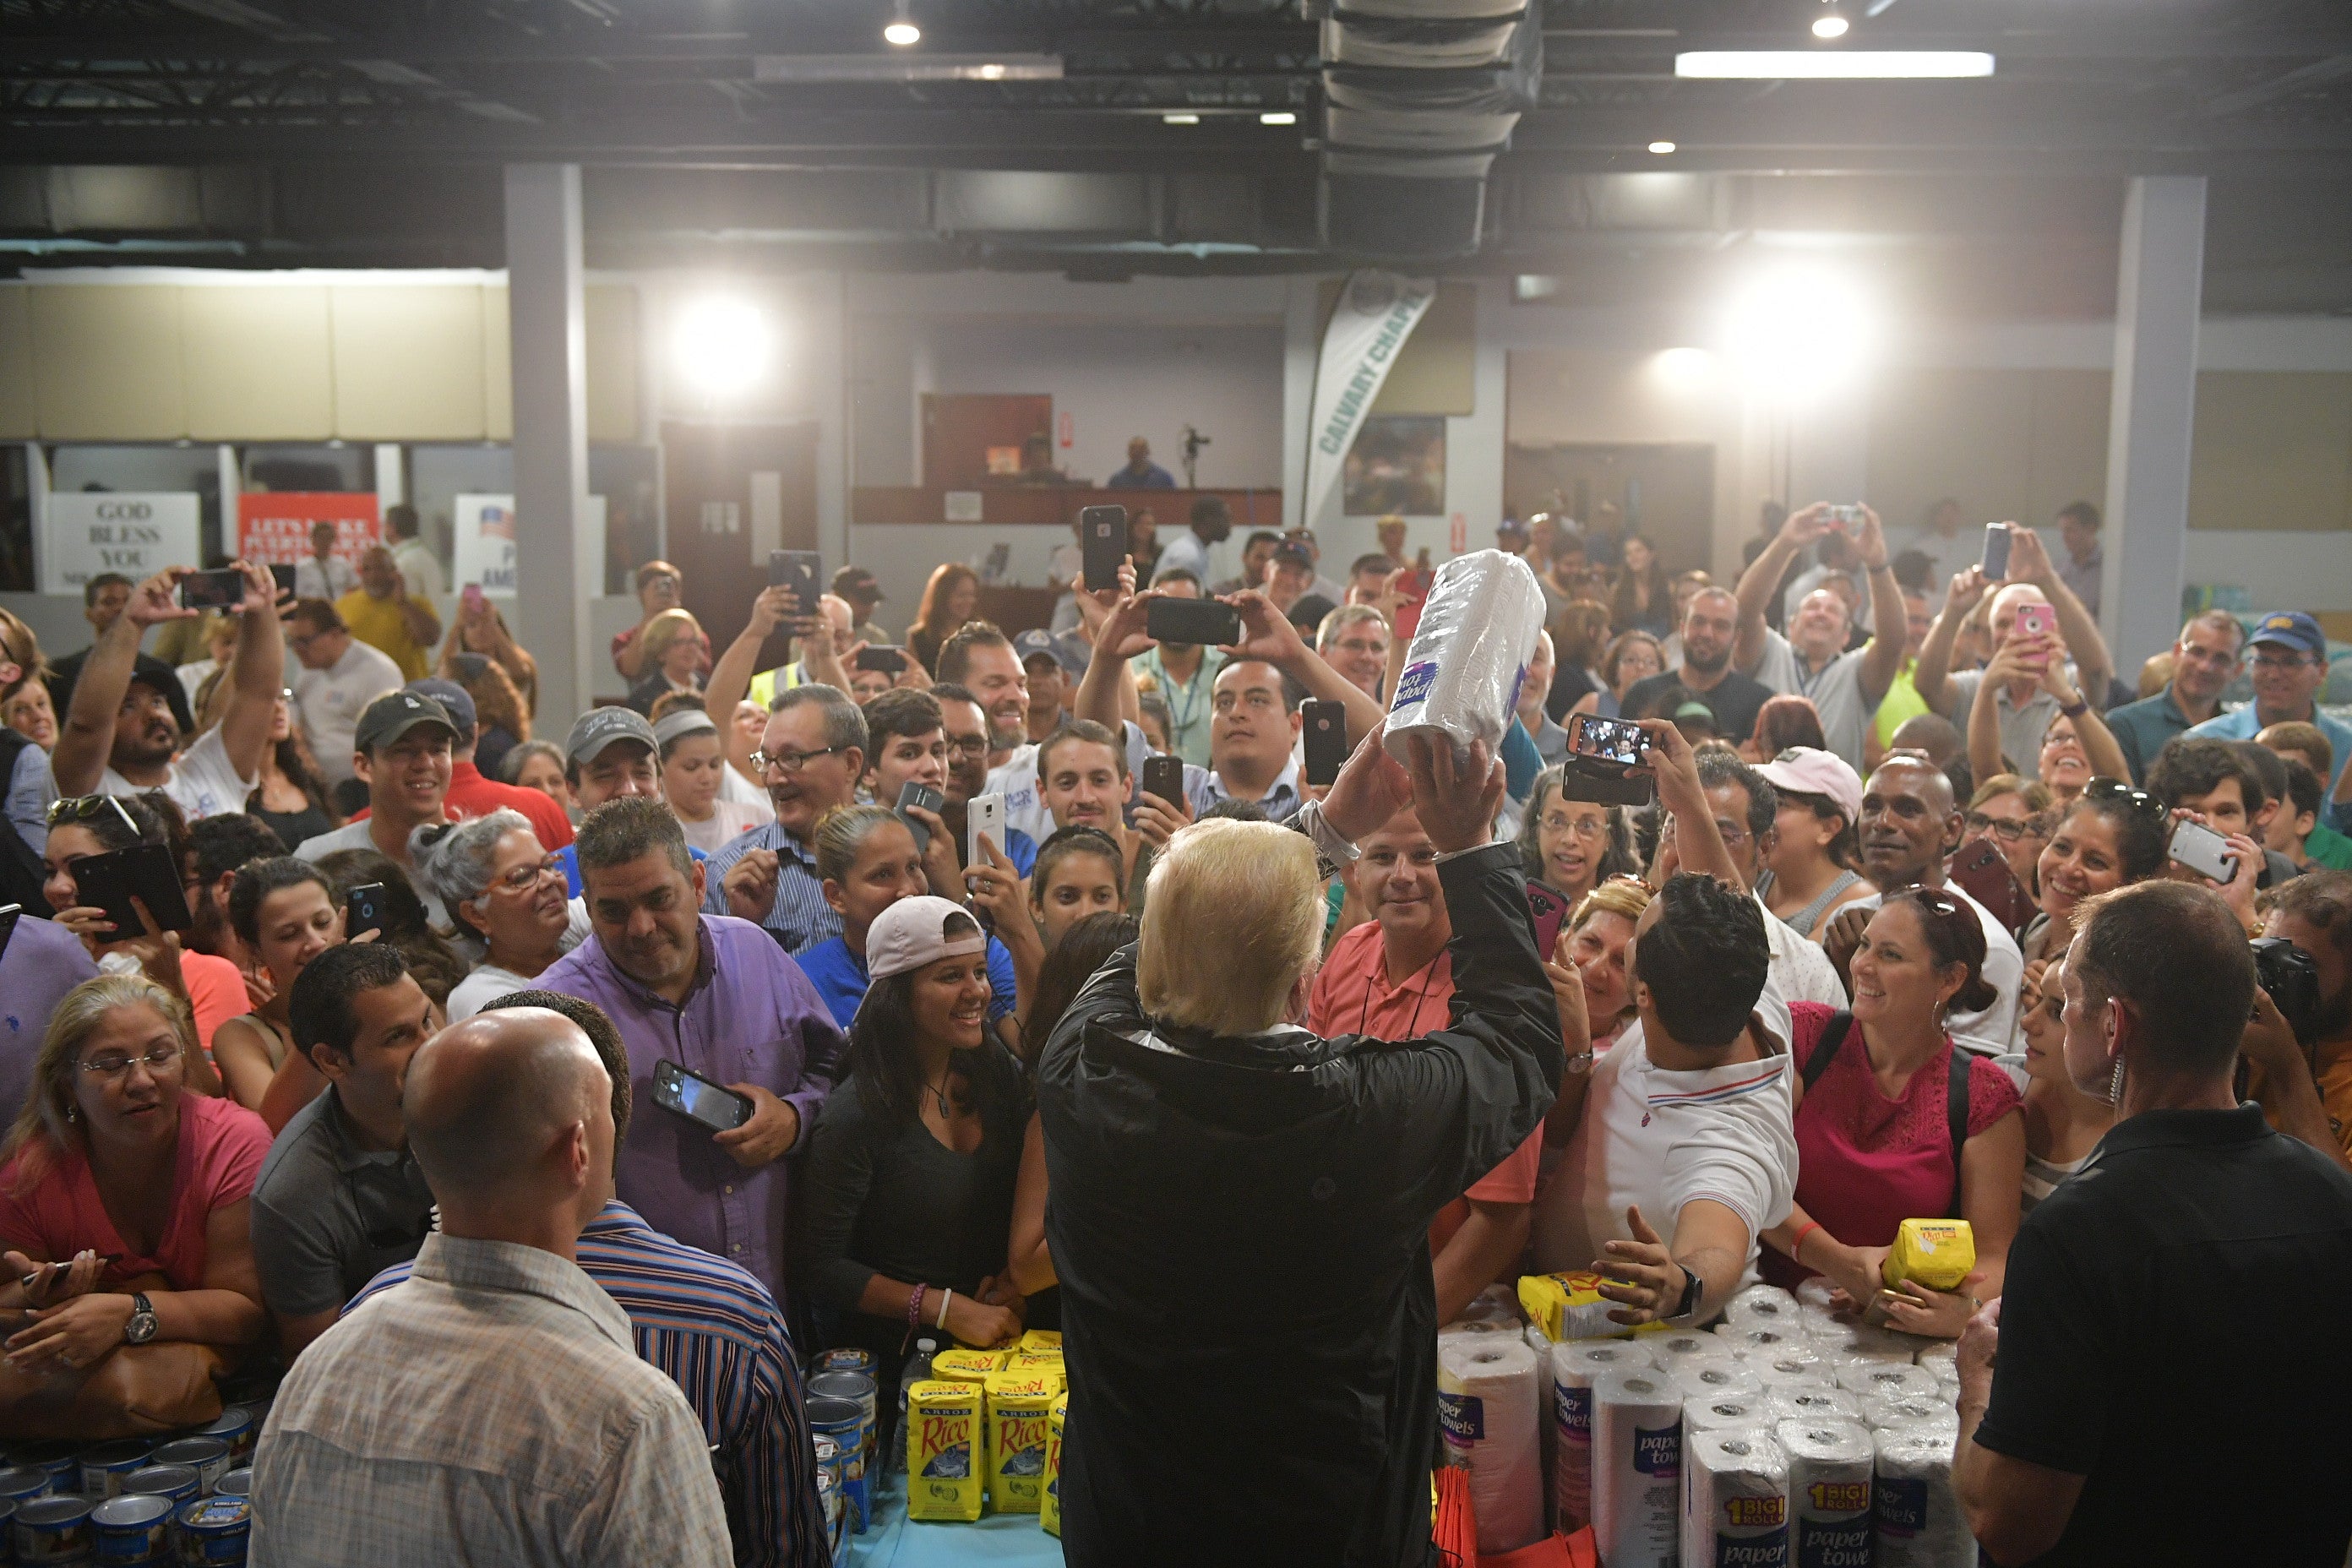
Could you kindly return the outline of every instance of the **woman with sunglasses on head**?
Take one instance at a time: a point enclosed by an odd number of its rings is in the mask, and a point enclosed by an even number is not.
[[[2002,772],[1985,778],[1975,790],[1967,807],[1962,845],[1981,838],[1992,840],[2028,894],[2034,892],[2039,857],[2048,840],[2053,798],[2047,785]]]
[[[485,944],[486,957],[447,994],[447,1018],[452,1025],[470,1017],[501,995],[530,987],[547,967],[585,938],[590,928],[583,903],[568,898],[562,864],[544,850],[528,819],[516,810],[501,809],[444,830],[422,871],[460,931]]]
[[[2085,1093],[2074,1084],[2063,1059],[2064,1006],[2062,981],[2064,961],[2060,957],[2026,979],[2019,1015],[2025,1079],[2022,1104],[2026,1152],[2021,1190],[2021,1209],[2028,1212],[2078,1170],[2114,1123],[2115,1107],[2108,1100]]]
[[[244,975],[252,1010],[223,1024],[213,1048],[228,1095],[258,1113],[273,1080],[289,1059],[305,1060],[295,1046],[288,1010],[294,980],[318,954],[344,941],[342,910],[326,875],[310,863],[288,856],[249,862],[236,871],[229,897],[229,923],[252,958],[253,968]],[[320,1088],[326,1080],[311,1068]]]
[[[0,1429],[16,1436],[95,1436],[146,1427],[122,1425],[140,1419],[93,1370],[124,1345],[196,1343],[231,1355],[259,1343],[268,1327],[249,1242],[250,1195],[270,1139],[259,1119],[238,1104],[190,1090],[184,1064],[198,1058],[184,1000],[141,974],[119,974],[89,980],[68,994],[49,1019],[26,1101],[0,1152],[0,1247],[5,1249],[0,1312],[28,1314],[8,1339],[0,1370]],[[217,1411],[217,1395],[202,1386],[186,1403]],[[74,1431],[55,1425],[79,1416],[106,1429]]]
[[[1571,799],[1564,793],[1565,773],[1557,764],[1538,775],[1524,813],[1518,845],[1527,876],[1572,908],[1607,877],[1632,874],[1638,868],[1622,811],[1592,802]]]
[[[2093,778],[2062,813],[2038,858],[2035,886],[2040,911],[2019,938],[2027,983],[2035,981],[2042,968],[2063,955],[2071,942],[2080,907],[2095,895],[2160,874],[2166,868],[2168,837],[2165,807],[2155,797],[2112,778]]]
[[[1804,936],[1818,942],[1830,919],[1847,904],[1869,896],[1875,890],[1854,868],[1858,861],[1857,826],[1864,790],[1861,778],[1843,759],[1823,749],[1793,748],[1758,766],[1758,771],[1773,787],[1778,801],[1772,837],[1763,855],[1764,870],[1754,890],[1771,912]]]
[[[299,727],[293,721],[291,689],[281,690],[273,716],[268,745],[262,751],[256,785],[245,803],[247,813],[269,826],[289,847],[332,831],[342,824],[331,806],[327,785]]]
[[[205,1095],[222,1093],[222,1080],[204,1054],[211,1049],[217,1031],[247,1005],[244,979],[230,961],[184,948],[177,933],[162,931],[140,900],[131,905],[146,922],[146,931],[126,933],[81,895],[77,867],[90,857],[145,845],[165,846],[175,869],[188,862],[178,831],[177,810],[160,791],[139,796],[96,795],[58,799],[48,807],[43,892],[57,923],[81,940],[102,973],[143,973],[192,1006],[197,1053],[188,1065],[187,1084]]]
[[[2025,1144],[2018,1089],[1998,1062],[1958,1049],[1944,1025],[1947,1010],[1976,1011],[1990,1005],[1992,989],[1982,974],[1986,938],[1974,910],[1948,892],[1914,887],[1888,896],[1869,920],[1850,967],[1853,1001],[1844,1013],[1808,1001],[1792,1004],[1791,1060],[1801,1068],[1795,1125],[1800,1155],[1796,1201],[1785,1221],[1765,1232],[1764,1274],[1771,1282],[1790,1288],[1816,1271],[1828,1278],[1855,1310],[1878,1305],[1896,1330],[1938,1337],[1957,1338],[1982,1301],[2000,1296],[2006,1256],[2019,1220]],[[1974,1230],[1977,1268],[1956,1291],[1937,1291],[1913,1281],[1888,1291],[1879,1273],[1903,1219],[1964,1218]]]

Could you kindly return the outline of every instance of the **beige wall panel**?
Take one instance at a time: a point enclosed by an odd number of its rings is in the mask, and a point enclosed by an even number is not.
[[[1873,382],[1868,441],[1868,500],[1891,527],[1915,530],[1939,498],[1956,496],[1969,524],[2028,517],[2032,372],[1926,369],[1882,371]]]
[[[335,434],[330,290],[323,286],[189,287],[181,290],[184,364],[189,436],[199,439],[237,441],[324,439]]]
[[[586,428],[591,441],[634,444],[640,431],[640,384],[642,373],[638,324],[638,294],[634,286],[589,287],[584,292]]]
[[[2032,371],[2026,513],[2021,520],[2038,529],[2053,526],[2058,509],[2080,499],[2105,506],[2110,385],[2110,377],[2105,371],[2046,370]]]
[[[1526,446],[1555,443],[1629,444],[1704,442],[1728,445],[1734,416],[1728,387],[1715,356],[1602,350],[1517,350],[1508,353],[1507,441]]]
[[[509,442],[512,437],[512,395],[509,300],[506,287],[487,285],[481,289],[483,372],[485,408],[485,439]]]
[[[334,381],[338,434],[345,438],[375,440],[480,439],[487,434],[482,289],[474,287],[352,285],[332,289]]]
[[[33,438],[38,432],[33,346],[28,289],[24,284],[0,283],[0,439]]]
[[[2189,528],[2225,531],[2321,531],[2352,529],[2352,375],[2337,373],[2266,373],[2202,372],[2198,378],[2190,487]]]
[[[37,412],[43,437],[54,439],[122,440],[175,439],[187,434],[183,377],[180,288],[163,285],[76,285],[45,286],[29,291]]]

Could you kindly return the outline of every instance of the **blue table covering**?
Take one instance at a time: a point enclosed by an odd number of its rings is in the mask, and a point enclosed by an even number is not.
[[[879,1500],[875,1521],[864,1534],[856,1536],[845,1561],[854,1568],[958,1568],[973,1563],[1015,1564],[1026,1568],[1060,1568],[1064,1561],[1060,1542],[1042,1530],[1037,1514],[985,1514],[974,1522],[911,1522],[906,1516],[905,1477],[891,1476]]]

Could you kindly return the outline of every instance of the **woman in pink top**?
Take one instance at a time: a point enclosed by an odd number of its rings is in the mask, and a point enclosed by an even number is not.
[[[52,1015],[26,1106],[0,1153],[0,1245],[5,1251],[0,1312],[32,1308],[32,1322],[7,1339],[0,1382],[0,1430],[8,1427],[10,1405],[59,1373],[83,1373],[122,1343],[190,1342],[229,1349],[257,1343],[268,1327],[249,1243],[249,1198],[270,1138],[259,1118],[231,1100],[188,1091],[183,1082],[192,1036],[185,1003],[144,975],[100,975],[70,992]],[[122,1287],[141,1277],[161,1275],[168,1286],[138,1295]]]
[[[2000,1295],[2007,1249],[2018,1227],[2025,1146],[2020,1096],[2009,1076],[1991,1059],[1963,1053],[1958,1064],[1966,1082],[1965,1140],[1955,1152],[1951,1116],[1955,1048],[1941,1022],[1948,1008],[1979,1009],[1991,1000],[1981,969],[1986,943],[1975,912],[1943,891],[1916,888],[1890,896],[1872,917],[1853,961],[1849,1016],[1811,1002],[1792,1004],[1791,1057],[1802,1068],[1795,1121],[1800,1157],[1796,1200],[1786,1221],[1764,1233],[1766,1279],[1787,1287],[1817,1271],[1830,1279],[1856,1307],[1883,1298],[1890,1325],[1915,1333],[1957,1338],[1979,1301]],[[1937,1292],[1912,1281],[1887,1292],[1879,1270],[1903,1219],[1964,1217],[1973,1229],[1978,1267],[1955,1292]]]

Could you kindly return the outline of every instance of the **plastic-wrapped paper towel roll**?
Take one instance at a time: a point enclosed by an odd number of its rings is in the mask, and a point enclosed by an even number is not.
[[[1927,1424],[1944,1425],[1954,1423],[1958,1417],[1955,1409],[1934,1394],[1888,1397],[1885,1396],[1866,1397],[1862,1402],[1864,1423],[1872,1429]]]
[[[1519,1326],[1523,1342],[1537,1357],[1539,1370],[1548,1363],[1553,1342],[1536,1325],[1526,1324]]]
[[[1933,1373],[1912,1363],[1858,1360],[1845,1363],[1837,1371],[1838,1386],[1861,1397],[1898,1398],[1933,1396],[1937,1381]]]
[[[1977,1561],[1977,1548],[1952,1490],[1950,1478],[1954,1435],[1942,1427],[1884,1428],[1874,1435],[1875,1452],[1874,1506],[1877,1568],[1968,1568]]]
[[[1915,1353],[1915,1363],[1932,1371],[1941,1366],[1956,1366],[1957,1353],[1957,1341],[1938,1338],[1922,1340]]]
[[[1741,1326],[1726,1323],[1716,1326],[1715,1336],[1737,1357],[1743,1360],[1759,1353],[1770,1354],[1784,1349],[1809,1347],[1811,1342],[1801,1324],[1792,1319],[1767,1324]]]
[[[1948,1404],[1957,1405],[1959,1396],[1960,1384],[1956,1366],[1948,1363],[1937,1369],[1938,1394]]]
[[[1724,1306],[1723,1321],[1736,1327],[1785,1329],[1793,1335],[1801,1332],[1800,1306],[1794,1295],[1780,1287],[1759,1283],[1737,1292]]]
[[[1739,1363],[1715,1362],[1685,1357],[1672,1363],[1666,1371],[1687,1398],[1711,1399],[1722,1396],[1760,1396],[1764,1388],[1754,1373]]]
[[[1593,1383],[1607,1373],[1654,1370],[1646,1350],[1634,1342],[1574,1342],[1555,1345],[1550,1360],[1554,1405],[1553,1509],[1555,1522],[1562,1533],[1571,1534],[1591,1521],[1591,1497]]]
[[[1452,1339],[1493,1336],[1518,1338],[1518,1325],[1491,1319],[1464,1318],[1444,1325],[1439,1331],[1438,1338],[1441,1345]]]
[[[1818,1352],[1831,1353],[1843,1360],[1867,1360],[1912,1364],[1916,1352],[1906,1337],[1871,1325],[1857,1323],[1838,1323],[1818,1329],[1808,1335],[1812,1348]]]
[[[1756,1376],[1766,1388],[1781,1387],[1835,1388],[1837,1370],[1832,1363],[1809,1350],[1786,1350],[1768,1359],[1753,1354],[1738,1363]]]
[[[1774,1437],[1762,1427],[1703,1431],[1686,1436],[1681,1550],[1683,1568],[1786,1568],[1788,1558],[1787,1505],[1788,1466]]]
[[[1769,1426],[1772,1418],[1768,1401],[1762,1394],[1714,1397],[1703,1400],[1685,1396],[1684,1409],[1685,1435],[1694,1431]]]
[[[1477,740],[1496,748],[1511,717],[1522,678],[1543,626],[1546,604],[1533,572],[1523,560],[1490,548],[1454,558],[1438,570],[1419,619],[1390,709],[1384,745],[1402,763],[1409,760],[1405,736],[1415,731],[1445,738],[1458,753]]]
[[[1792,1293],[1801,1308],[1818,1308],[1824,1315],[1832,1312],[1833,1295],[1838,1288],[1825,1276],[1814,1274],[1801,1280]]]
[[[1496,1284],[1489,1286],[1465,1306],[1464,1317],[1471,1319],[1486,1319],[1514,1326],[1524,1321],[1518,1310],[1514,1288],[1508,1285]]]
[[[1537,1357],[1517,1337],[1506,1334],[1454,1342],[1439,1347],[1439,1412],[1450,1460],[1468,1471],[1482,1552],[1514,1551],[1545,1534],[1538,1430],[1538,1387]]]
[[[1861,1417],[1858,1403],[1852,1394],[1842,1390],[1807,1387],[1784,1387],[1767,1390],[1766,1396],[1776,1424],[1783,1420],[1812,1421],[1839,1420],[1859,1424]]]
[[[1668,1367],[1685,1358],[1728,1362],[1736,1359],[1729,1342],[1711,1333],[1691,1331],[1679,1331],[1643,1336],[1643,1342],[1661,1368]]]
[[[1874,1531],[1873,1510],[1874,1446],[1870,1435],[1852,1423],[1789,1421],[1774,1429],[1789,1465],[1788,1489],[1792,1568],[1870,1568]]]
[[[1593,1384],[1591,1512],[1597,1554],[1607,1568],[1672,1568],[1678,1557],[1682,1457],[1682,1397],[1670,1379],[1653,1373],[1612,1373],[1601,1375]]]

